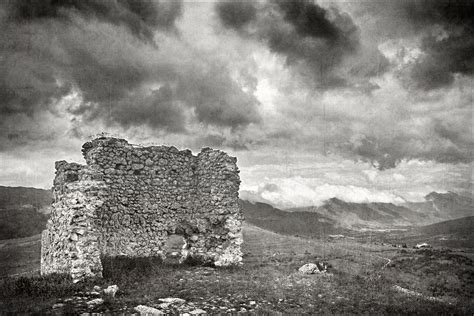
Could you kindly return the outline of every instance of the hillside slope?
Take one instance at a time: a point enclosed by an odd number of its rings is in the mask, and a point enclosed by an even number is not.
[[[33,188],[17,187],[10,187],[0,186],[0,239],[5,239],[18,238],[30,236],[40,233],[44,229],[48,218],[49,206],[51,203],[51,191]]]
[[[474,216],[474,201],[472,197],[464,196],[452,192],[444,193],[431,192],[431,193],[425,196],[425,201],[416,203],[406,203],[405,206],[419,213],[425,214],[434,218],[439,218],[442,220],[448,220],[471,216]]]
[[[49,190],[40,189],[25,187],[12,187],[0,186],[0,210],[13,209],[30,208],[34,208],[39,210],[50,205],[51,203],[51,191]]]
[[[474,216],[469,216],[471,217],[467,217],[451,220],[445,221],[417,228],[415,230],[420,233],[428,235],[443,235],[447,234],[466,235],[474,235]]]
[[[301,235],[315,237],[324,237],[330,234],[346,233],[345,229],[339,226],[337,222],[327,217],[317,213],[307,212],[289,212],[278,209],[268,204],[258,202],[252,203],[241,199],[239,202],[244,214],[245,221],[259,227],[282,234],[289,235]]]

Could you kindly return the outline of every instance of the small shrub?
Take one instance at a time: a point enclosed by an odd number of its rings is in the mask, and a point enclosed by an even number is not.
[[[214,265],[212,262],[203,260],[203,259],[196,257],[189,256],[184,260],[183,264],[187,266],[201,266],[210,267],[214,267]]]
[[[0,239],[5,239],[20,238],[30,236],[41,233],[42,230],[45,229],[49,215],[47,215],[37,212],[35,208],[29,208],[27,209],[9,209],[5,210],[0,213]]]
[[[159,257],[145,257],[131,258],[123,256],[119,256],[115,257],[103,257],[101,261],[102,261],[103,271],[103,277],[109,279],[117,278],[131,273],[135,274],[144,275],[149,275],[154,269],[157,265],[161,265],[164,261]]]
[[[85,284],[81,283],[74,284],[69,276],[61,274],[53,274],[48,276],[30,277],[8,278],[0,282],[0,297],[37,297],[41,298],[62,297],[74,294],[77,291],[81,290]]]

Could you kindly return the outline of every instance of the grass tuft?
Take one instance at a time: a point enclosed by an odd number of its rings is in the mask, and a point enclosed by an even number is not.
[[[30,277],[6,278],[0,282],[0,297],[17,297],[22,296],[47,298],[60,297],[71,295],[85,286],[81,283],[74,284],[70,276],[59,274],[52,274],[47,276]]]
[[[101,259],[103,268],[103,277],[106,279],[113,279],[127,274],[146,275],[153,271],[157,265],[163,264],[163,260],[159,257],[147,257],[131,258],[123,256],[118,256],[116,257],[104,257]]]

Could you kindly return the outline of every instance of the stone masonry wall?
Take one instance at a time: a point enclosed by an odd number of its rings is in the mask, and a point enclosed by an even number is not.
[[[141,147],[133,145],[122,139],[110,138],[99,138],[83,144],[83,153],[87,166],[61,161],[56,163],[56,176],[53,189],[54,199],[50,221],[42,235],[42,247],[41,268],[42,274],[57,272],[70,273],[76,280],[86,276],[101,276],[102,268],[100,258],[104,256],[165,256],[164,248],[168,237],[175,234],[183,236],[185,243],[181,255],[181,260],[191,257],[220,266],[236,264],[241,261],[242,234],[241,230],[242,214],[238,205],[239,175],[236,159],[221,151],[205,148],[196,157],[188,150],[180,151],[176,148],[163,146]]]

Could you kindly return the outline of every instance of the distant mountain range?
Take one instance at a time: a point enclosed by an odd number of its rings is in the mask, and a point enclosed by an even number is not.
[[[350,229],[360,229],[369,228],[373,229],[382,228],[408,226],[419,224],[425,224],[432,223],[428,217],[420,213],[415,212],[403,206],[398,206],[391,203],[354,203],[346,202],[336,198],[331,198],[325,202],[322,206],[294,208],[289,210],[291,212],[310,212],[320,214],[331,219],[340,226]]]
[[[253,203],[243,200],[239,201],[243,211],[246,221],[257,226],[283,234],[312,236],[317,237],[326,236],[330,234],[344,234],[355,230],[404,228],[414,226],[423,226],[474,215],[473,201],[471,197],[462,196],[452,192],[446,193],[440,193],[432,192],[426,196],[424,202],[408,203],[401,205],[395,205],[391,203],[354,203],[346,202],[336,198],[329,199],[321,206],[295,208],[287,210],[282,210],[265,203]],[[42,230],[47,218],[43,213],[48,213],[48,208],[51,203],[51,191],[33,188],[0,186],[0,239],[27,236]],[[448,223],[446,227],[459,227],[458,224]],[[429,229],[440,229],[436,226],[425,226]]]
[[[417,203],[404,203],[406,207],[416,212],[436,219],[447,220],[460,218],[470,216],[474,216],[474,202],[472,197],[463,196],[453,192],[443,193],[432,192],[425,196],[425,201]]]
[[[434,217],[421,215],[402,206],[396,206],[389,203],[347,203],[337,199],[330,199],[322,206],[318,208],[303,208],[299,210],[283,211],[265,203],[253,203],[246,201],[240,201],[246,222],[277,233],[287,235],[298,235],[304,237],[313,237],[326,239],[350,237],[360,240],[376,240],[394,244],[408,244],[412,246],[421,242],[427,242],[431,245],[454,248],[472,248],[474,239],[474,216],[464,217],[452,220],[442,220],[430,225],[425,224],[427,220],[434,220]],[[310,209],[309,213],[303,209]]]
[[[340,226],[345,228],[354,229],[362,229],[367,228],[371,229],[400,227],[407,226],[418,226],[427,225],[443,221],[474,215],[473,199],[452,192],[446,193],[440,193],[432,192],[425,197],[425,202],[411,203],[406,203],[402,205],[397,205],[390,203],[354,203],[346,202],[336,198],[329,199],[321,206],[295,208],[286,210],[290,212],[310,212],[319,214],[332,220]]]
[[[453,193],[440,193],[432,192],[425,197],[425,202],[415,203],[406,203],[402,205],[395,205],[391,203],[354,203],[346,202],[336,198],[329,199],[322,206],[304,207],[282,210],[265,203],[253,203],[246,201],[240,201],[246,221],[257,226],[282,234],[299,235],[315,237],[323,237],[333,234],[340,234],[348,236],[355,236],[364,231],[371,230],[386,231],[396,229],[404,229],[406,233],[399,231],[399,235],[431,236],[443,234],[450,234],[468,236],[473,234],[468,232],[474,230],[474,213],[473,202],[471,198]]]

